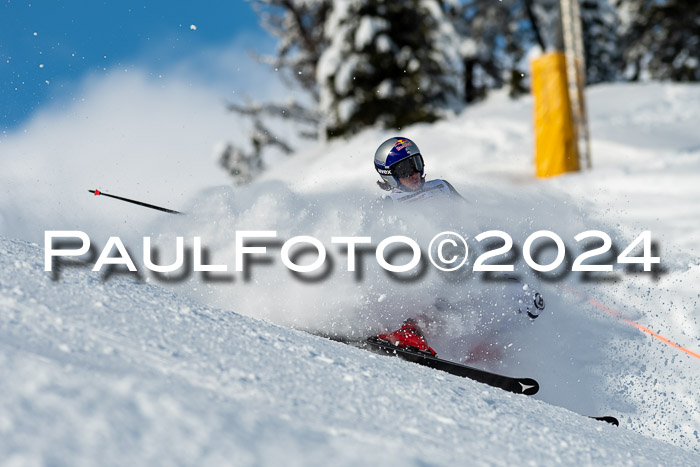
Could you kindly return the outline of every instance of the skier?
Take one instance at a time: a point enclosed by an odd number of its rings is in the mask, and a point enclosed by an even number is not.
[[[383,180],[377,182],[380,188],[390,192],[384,196],[396,203],[412,203],[426,200],[445,199],[464,199],[448,181],[440,179],[425,181],[424,160],[417,145],[411,139],[400,137],[393,137],[382,143],[376,151],[374,157],[375,169]],[[377,337],[401,348],[412,348],[436,356],[435,350],[429,346],[423,332],[430,321],[424,314],[407,319],[399,329],[390,333],[379,334]],[[525,314],[532,319],[536,319],[544,308],[544,301],[540,294],[519,281],[511,280],[504,287],[508,290],[505,295],[506,301],[503,306],[514,307],[517,313]],[[479,348],[478,354],[486,351]],[[440,307],[436,302],[436,309]]]
[[[405,203],[437,198],[454,197],[463,199],[450,183],[445,180],[436,179],[426,182],[424,172],[424,162],[418,146],[408,138],[395,137],[387,140],[381,144],[375,153],[374,162],[376,170],[383,180],[377,182],[380,188],[390,192],[385,196],[397,203]]]

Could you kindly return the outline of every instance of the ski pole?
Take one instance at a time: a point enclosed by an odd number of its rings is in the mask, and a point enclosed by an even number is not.
[[[94,190],[87,190],[91,193],[94,193],[95,197],[101,195],[131,203],[153,209],[173,214],[184,214],[181,212],[158,206],[135,200],[114,195],[109,194],[96,189]]]

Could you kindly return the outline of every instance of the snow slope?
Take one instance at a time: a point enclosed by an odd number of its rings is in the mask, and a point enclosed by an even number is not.
[[[387,213],[371,204],[378,195],[370,160],[378,142],[394,134],[370,130],[350,140],[315,146],[269,171],[263,179],[246,190],[207,189],[187,207],[198,222],[177,218],[166,230],[161,243],[167,251],[174,235],[203,235],[219,262],[233,264],[232,231],[274,229],[282,239],[297,235],[313,235],[327,242],[332,235],[371,235],[375,240],[402,233],[426,245],[433,234],[452,229],[472,238],[477,234],[495,228],[508,232],[519,247],[530,233],[543,228],[559,234],[572,252],[577,251],[574,235],[593,228],[609,233],[619,252],[646,229],[658,243],[664,272],[657,276],[616,272],[611,280],[588,281],[580,274],[568,274],[551,281],[535,276],[521,261],[515,266],[522,279],[544,293],[548,310],[533,326],[516,322],[494,339],[490,324],[474,319],[475,315],[504,317],[496,307],[470,306],[447,314],[431,306],[437,297],[464,304],[478,295],[498,295],[499,285],[472,278],[468,282],[446,283],[431,271],[418,283],[396,284],[368,264],[365,278],[357,283],[342,271],[344,256],[340,257],[332,275],[315,287],[296,281],[279,265],[258,269],[252,282],[227,288],[212,284],[189,295],[194,299],[287,326],[352,335],[364,335],[397,327],[404,318],[425,312],[440,325],[429,335],[431,345],[444,357],[461,360],[486,340],[495,340],[499,359],[481,363],[495,371],[524,371],[537,377],[543,385],[538,398],[582,413],[616,412],[635,431],[700,451],[700,410],[695,387],[700,387],[700,360],[664,343],[613,317],[608,309],[700,354],[700,322],[698,316],[700,185],[700,139],[694,127],[700,116],[700,86],[657,84],[609,85],[590,88],[588,101],[593,139],[593,170],[546,180],[532,178],[531,99],[512,101],[501,95],[467,110],[453,119],[404,129],[401,134],[417,141],[425,158],[428,178],[447,178],[468,199],[468,204],[418,212],[414,210]]]
[[[104,283],[86,268],[66,268],[58,285],[47,275],[35,273],[44,266],[42,249],[26,242],[1,238],[0,372],[3,388],[0,405],[0,452],[5,465],[144,465],[155,464],[240,465],[355,465],[368,462],[391,465],[536,464],[698,465],[700,456],[621,428],[616,428],[527,397],[512,394],[395,359],[380,356],[219,309],[204,306],[155,286],[117,276]]]
[[[201,185],[199,193],[175,208],[190,213],[182,217],[139,211],[106,198],[78,199],[72,181],[46,171],[33,191],[16,189],[0,205],[0,372],[4,390],[0,394],[0,457],[21,464],[76,464],[148,462],[231,464],[400,462],[450,464],[470,459],[482,464],[528,462],[698,465],[700,421],[696,388],[700,386],[700,361],[616,319],[592,300],[696,352],[700,351],[699,295],[700,141],[694,128],[700,117],[700,86],[652,84],[598,86],[588,91],[595,170],[540,181],[532,178],[531,100],[497,96],[449,120],[404,129],[401,134],[417,141],[426,159],[428,177],[446,177],[469,201],[428,212],[386,211],[376,203],[375,174],[369,161],[378,143],[395,134],[370,129],[350,140],[311,145],[246,189]],[[496,310],[501,284],[481,281],[477,276],[448,282],[431,270],[417,282],[395,283],[368,261],[361,281],[344,271],[345,256],[333,249],[335,263],[329,276],[316,282],[299,282],[276,261],[253,267],[250,281],[234,273],[230,279],[204,283],[198,277],[166,283],[144,273],[146,284],[118,274],[105,281],[85,267],[68,267],[55,283],[43,271],[42,248],[9,237],[38,241],[44,229],[85,229],[99,249],[110,235],[121,235],[140,267],[140,237],[151,234],[165,262],[173,258],[173,236],[202,236],[213,263],[233,265],[233,231],[275,229],[280,239],[311,234],[328,244],[332,235],[409,235],[423,245],[439,230],[456,230],[470,237],[494,227],[508,232],[521,247],[525,237],[539,228],[555,231],[574,249],[573,235],[592,228],[606,231],[621,248],[647,229],[659,243],[664,273],[657,277],[616,272],[617,281],[587,282],[574,273],[550,281],[515,263],[521,278],[546,295],[547,310],[534,324]],[[420,311],[436,321],[428,339],[440,355],[460,361],[486,339],[497,357],[476,365],[540,380],[540,394],[527,399],[310,336],[289,327],[359,336],[393,327]],[[617,430],[566,411],[592,414],[611,413],[622,420]],[[78,207],[69,211],[55,194],[70,192]],[[119,162],[124,168],[137,163],[143,155],[134,153]],[[89,151],[73,155],[71,166],[95,156]],[[107,171],[104,183],[116,184],[124,174]],[[23,139],[10,136],[10,147],[22,154]],[[461,306],[437,309],[436,297]],[[479,318],[494,316],[500,324],[494,336],[493,323]],[[11,165],[21,173],[22,159]]]

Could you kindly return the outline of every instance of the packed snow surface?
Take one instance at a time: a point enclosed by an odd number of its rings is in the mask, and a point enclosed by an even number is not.
[[[9,196],[0,201],[0,455],[7,464],[63,464],[68,465],[173,463],[254,465],[284,464],[484,464],[700,464],[699,359],[630,326],[633,322],[700,354],[699,292],[700,142],[695,125],[700,119],[700,86],[655,84],[598,86],[588,91],[594,170],[543,180],[532,177],[531,99],[512,101],[498,95],[448,120],[403,129],[400,134],[417,141],[425,158],[428,178],[447,178],[468,201],[426,210],[394,210],[378,202],[371,159],[378,144],[394,134],[370,129],[350,140],[312,145],[247,188],[202,185],[179,208],[188,216],[171,216],[76,192],[75,180],[60,174],[31,190],[16,190],[29,171],[51,178],[50,171],[38,171],[48,156],[23,150],[37,134],[8,136],[1,144],[24,157],[9,160],[0,178]],[[596,273],[591,281],[575,273],[539,276],[513,257],[520,280],[545,295],[547,308],[534,323],[504,308],[504,282],[468,274],[447,279],[433,271],[398,283],[367,259],[359,276],[345,271],[347,256],[331,245],[330,236],[371,236],[374,244],[390,235],[407,235],[423,246],[440,230],[463,232],[473,250],[482,251],[473,236],[493,228],[507,232],[520,249],[526,236],[542,228],[558,233],[574,256],[582,251],[572,237],[593,228],[608,233],[619,253],[644,230],[650,230],[663,264],[656,274],[631,273],[617,267],[611,277]],[[417,313],[431,318],[428,340],[441,356],[500,372],[538,379],[542,390],[534,397],[519,396],[391,358],[379,356],[306,333],[360,336],[391,329]],[[235,230],[275,230],[279,241],[298,235],[313,235],[325,243],[333,260],[327,276],[301,281],[280,264],[277,245],[268,245],[270,262],[253,264],[249,278],[233,271]],[[64,265],[56,279],[44,271],[43,230],[86,230],[98,253],[110,235],[120,235],[139,267],[139,274],[100,274],[81,264]],[[166,281],[145,270],[141,256],[143,236],[151,236],[165,265],[174,258],[174,237],[201,237],[211,264],[228,264],[229,272],[204,282],[199,275]],[[580,415],[617,415],[619,429]],[[115,169],[102,177],[111,186],[127,176]],[[64,162],[77,166],[94,155],[90,150]],[[139,163],[142,154],[119,162],[121,168]],[[59,200],[70,192],[70,208]]]
[[[353,465],[368,462],[409,465],[471,463],[478,464],[557,463],[694,465],[700,455],[541,402],[395,359],[385,357],[219,309],[204,306],[158,287],[118,276],[105,283],[86,270],[65,269],[59,286],[37,271],[43,267],[43,253],[38,246],[1,238],[2,272],[0,373],[4,384],[0,417],[0,450],[7,465],[130,465],[134,464],[285,465]]]

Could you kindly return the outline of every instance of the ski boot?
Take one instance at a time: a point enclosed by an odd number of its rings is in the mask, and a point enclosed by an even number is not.
[[[380,334],[375,338],[388,342],[397,347],[422,353],[425,353],[432,356],[436,356],[436,352],[429,346],[420,329],[414,319],[407,319],[399,329],[391,333],[385,334]]]

